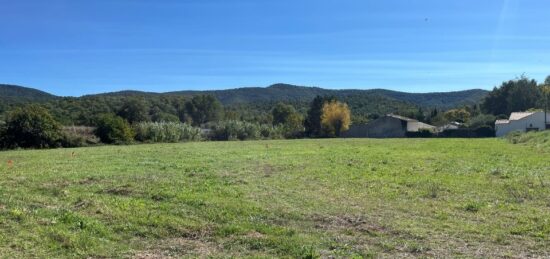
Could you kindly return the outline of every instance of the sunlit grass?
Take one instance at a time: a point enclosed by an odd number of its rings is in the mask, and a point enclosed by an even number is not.
[[[493,139],[463,140],[455,139],[341,140],[320,140],[216,142],[97,147],[93,148],[0,152],[0,257],[111,257],[116,256],[143,257],[154,255],[179,257],[186,256],[252,256],[256,257],[359,256],[548,256],[550,223],[550,153],[526,146],[508,144],[505,140]]]

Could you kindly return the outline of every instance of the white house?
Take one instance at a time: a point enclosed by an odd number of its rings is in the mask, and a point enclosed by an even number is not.
[[[496,136],[499,137],[503,136],[513,131],[519,131],[523,132],[530,131],[537,131],[541,130],[550,129],[550,114],[546,115],[545,112],[539,111],[537,112],[515,112],[511,114],[509,120],[497,120],[495,123]]]

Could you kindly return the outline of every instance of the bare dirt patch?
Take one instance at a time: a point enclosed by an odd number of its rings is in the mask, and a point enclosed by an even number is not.
[[[264,177],[270,177],[276,174],[280,171],[281,171],[280,168],[270,164],[260,164],[259,166],[258,164],[257,172],[263,174]]]
[[[102,192],[113,195],[122,196],[128,196],[132,194],[133,192],[130,185],[122,185],[124,186],[120,186],[116,187],[107,189]]]
[[[265,238],[265,235],[256,231],[252,231],[248,233],[247,232],[246,237],[249,238],[257,239],[261,239]]]
[[[194,257],[201,258],[207,258],[218,255],[222,252],[223,249],[215,244],[207,241],[185,238],[176,238],[164,240],[149,248],[145,251],[138,252],[133,255],[132,258],[146,259],[169,258]]]
[[[359,215],[348,215],[330,216],[314,215],[313,219],[316,228],[320,229],[329,230],[350,230],[356,232],[375,234],[379,234],[388,232],[388,230],[384,227],[376,224],[376,223],[368,221],[366,217]]]
[[[88,185],[93,184],[99,182],[99,179],[95,177],[87,177],[78,181],[78,184],[84,185]]]

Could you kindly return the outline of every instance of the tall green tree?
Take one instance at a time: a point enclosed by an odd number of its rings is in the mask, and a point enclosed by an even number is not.
[[[510,90],[509,94],[507,97],[507,101],[509,113],[516,111],[522,111],[527,110],[533,108],[540,108],[539,104],[542,94],[541,89],[535,80],[529,80],[518,80],[513,86]]]
[[[302,116],[298,113],[292,105],[282,103],[278,103],[272,110],[273,126],[283,126],[285,130],[285,137],[297,137],[302,135],[304,129],[303,124],[303,120]]]
[[[522,77],[518,79],[505,82],[499,87],[495,87],[484,100],[482,104],[482,107],[485,112],[496,115],[508,115],[513,112],[527,110],[531,108],[536,108],[540,105],[541,91],[541,87],[538,86],[536,81],[525,77]]]
[[[118,112],[117,115],[125,119],[130,123],[144,122],[150,120],[149,113],[149,107],[147,103],[141,98],[128,98]]]
[[[223,106],[214,96],[210,95],[197,95],[192,98],[190,102],[186,103],[186,114],[190,116],[192,120],[193,125],[198,126],[208,122],[215,122],[221,120],[223,116]]]
[[[306,119],[304,123],[305,129],[305,133],[310,137],[321,137],[323,134],[322,129],[321,116],[322,118],[324,104],[332,101],[336,101],[336,98],[332,96],[316,96],[312,102],[311,102],[309,110],[308,110]]]
[[[180,122],[180,120],[178,116],[164,111],[165,110],[158,106],[155,106],[150,109],[150,113],[151,115],[150,117],[153,122]]]
[[[298,114],[293,106],[291,105],[286,104],[282,103],[277,103],[273,109],[272,112],[273,121],[273,125],[275,125],[288,124],[292,119],[298,115]]]

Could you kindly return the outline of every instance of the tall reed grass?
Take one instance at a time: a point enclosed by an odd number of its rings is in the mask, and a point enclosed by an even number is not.
[[[171,122],[142,122],[134,125],[134,130],[136,134],[136,140],[144,142],[176,142],[199,141],[203,139],[201,129],[197,127],[194,127],[185,123]]]

